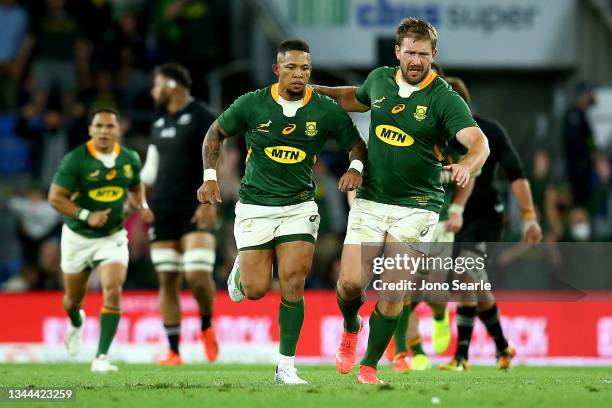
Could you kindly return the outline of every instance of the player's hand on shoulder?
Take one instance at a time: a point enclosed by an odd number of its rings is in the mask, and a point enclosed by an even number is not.
[[[87,220],[88,225],[95,228],[104,226],[108,220],[111,210],[110,208],[104,210],[91,212]]]
[[[361,187],[363,181],[361,173],[355,169],[349,168],[342,176],[339,181],[338,187],[341,192],[345,192],[355,190]]]
[[[210,204],[206,203],[198,206],[192,218],[191,217],[191,222],[197,225],[198,229],[212,230],[216,227],[217,221],[217,207]]]
[[[206,180],[200,187],[197,192],[198,200],[203,204],[214,204],[222,202],[219,187],[217,182],[213,180]]]
[[[470,178],[470,171],[467,166],[463,165],[459,163],[456,163],[444,166],[443,169],[451,172],[451,176],[450,181],[456,183],[458,186],[463,187],[467,186],[467,184]]]
[[[142,221],[148,224],[152,223],[154,219],[154,214],[150,208],[148,207],[142,207],[138,210],[139,214]]]

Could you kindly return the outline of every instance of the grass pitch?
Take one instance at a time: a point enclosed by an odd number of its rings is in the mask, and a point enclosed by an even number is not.
[[[543,408],[612,406],[612,367],[581,368],[577,367],[516,367],[507,372],[501,372],[492,367],[475,367],[464,373],[443,372],[434,370],[424,372],[394,373],[387,367],[381,367],[379,376],[388,382],[382,386],[364,386],[356,383],[356,370],[344,376],[337,373],[332,365],[299,365],[299,374],[311,383],[304,386],[278,386],[273,383],[274,366],[270,365],[187,365],[180,367],[119,364],[119,373],[98,375],[90,373],[88,364],[42,364],[12,365],[2,364],[0,368],[0,386],[19,387],[76,387],[76,402],[26,402],[12,403],[0,402],[0,406],[37,407],[94,407],[175,408],[190,406],[219,408],[238,407],[244,408],[355,407],[498,407]]]

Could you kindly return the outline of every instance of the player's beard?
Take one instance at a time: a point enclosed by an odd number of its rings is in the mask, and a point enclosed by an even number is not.
[[[408,71],[412,68],[416,68],[414,67],[409,66],[405,68],[407,69],[401,69],[402,76],[405,82],[406,81],[408,84],[413,85],[417,85],[423,81],[429,72],[430,68],[430,67],[426,69],[424,67],[420,67],[421,70],[421,74],[419,76],[416,80],[412,79],[408,76]]]
[[[170,100],[169,96],[165,94],[161,94],[158,99],[155,100],[155,105],[157,109],[164,111],[166,111],[168,107]]]

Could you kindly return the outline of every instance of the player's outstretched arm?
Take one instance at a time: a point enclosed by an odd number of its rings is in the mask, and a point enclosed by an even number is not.
[[[444,166],[443,169],[451,172],[451,182],[456,182],[457,186],[466,187],[471,174],[480,171],[490,153],[488,142],[486,137],[479,127],[474,126],[465,128],[457,132],[456,136],[460,143],[468,148],[468,152],[459,163]]]
[[[229,137],[225,131],[221,128],[217,120],[215,120],[208,130],[203,142],[202,151],[202,155],[204,171],[204,179],[203,183],[197,192],[198,200],[204,204],[213,204],[222,202],[220,192],[217,181],[216,170],[221,150],[222,143],[225,138]]]
[[[146,223],[150,223],[153,221],[154,217],[153,213],[149,207],[146,198],[145,189],[142,183],[132,188],[128,189],[128,201],[131,207],[139,211],[139,214],[142,220]]]
[[[328,96],[337,102],[345,111],[352,112],[367,112],[370,108],[357,100],[356,95],[357,87],[351,86],[329,87],[317,85],[312,85],[313,89],[320,94]]]
[[[367,148],[364,141],[360,138],[352,144],[349,149],[349,158],[351,161],[349,168],[340,179],[339,182],[338,187],[340,191],[345,192],[351,191],[357,189],[361,186],[363,181],[362,177],[363,171],[367,158]]]
[[[83,221],[92,227],[101,227],[106,224],[111,210],[110,208],[105,210],[90,212],[88,209],[80,208],[70,199],[70,192],[65,188],[56,184],[52,184],[48,196],[48,201],[51,206],[62,215]]]

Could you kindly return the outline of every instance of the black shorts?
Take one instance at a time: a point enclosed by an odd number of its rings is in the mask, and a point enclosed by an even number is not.
[[[462,229],[455,235],[455,242],[470,242],[474,243],[485,242],[497,242],[501,240],[503,229],[503,214],[494,212],[479,217],[465,220]]]
[[[154,220],[152,225],[149,229],[149,242],[164,241],[179,241],[185,235],[192,232],[199,231],[195,223],[190,222],[198,205],[194,206],[181,206],[176,208],[171,211],[156,211],[153,208],[154,216]]]

